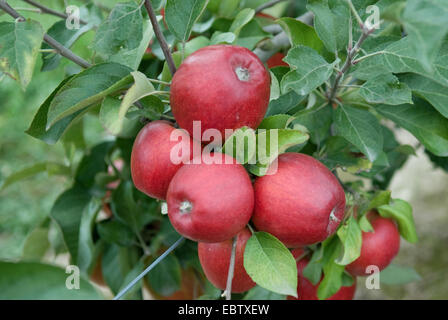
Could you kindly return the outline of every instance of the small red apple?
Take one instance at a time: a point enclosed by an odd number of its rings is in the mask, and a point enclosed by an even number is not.
[[[170,98],[172,111],[180,127],[186,129],[193,137],[193,121],[201,121],[201,134],[208,129],[217,129],[225,138],[225,129],[237,129],[244,126],[256,128],[262,120],[267,110],[270,94],[270,76],[260,59],[248,49],[242,47],[230,45],[214,45],[200,49],[189,56],[181,65],[175,74],[172,81]]]
[[[374,230],[373,232],[362,232],[362,245],[360,257],[350,264],[346,266],[346,270],[351,274],[357,276],[366,276],[370,274],[366,272],[367,267],[371,265],[377,266],[381,270],[387,267],[398,253],[400,246],[400,234],[394,221],[386,218],[381,217],[376,211],[370,211],[367,217],[371,224]]]
[[[176,173],[169,186],[167,195],[168,211],[169,218],[173,226],[180,234],[194,241],[209,242],[219,242],[230,239],[246,226],[251,217],[254,203],[254,193],[250,178],[242,165],[236,162],[232,157],[225,154],[216,153],[212,154],[205,154],[201,159],[195,158],[190,164],[186,164]],[[218,159],[221,163],[209,163],[212,158]],[[196,160],[200,160],[200,164],[195,164]]]
[[[303,275],[303,271],[309,262],[308,258],[304,257],[297,261],[298,275],[298,291],[297,289],[298,298],[288,296],[287,300],[318,300],[317,293],[318,288],[322,279],[318,284],[314,285]],[[354,279],[354,284],[349,287],[342,287],[332,296],[325,300],[353,300],[354,295],[356,290],[356,279]],[[300,248],[292,251],[294,257],[298,258],[302,255],[304,251]]]
[[[153,198],[161,199],[165,199],[167,190],[172,178],[182,165],[193,157],[193,144],[197,144],[197,142],[193,142],[186,132],[179,130],[178,133],[181,138],[180,142],[178,141],[171,141],[170,137],[175,129],[169,121],[155,121],[146,125],[139,133],[134,143],[131,156],[131,175],[136,188]],[[173,163],[171,159],[171,153],[172,149],[179,145],[180,143],[182,148],[179,147],[179,158],[182,159],[181,163]],[[182,155],[182,149],[186,151]]]
[[[345,208],[345,193],[337,179],[322,163],[308,155],[296,153],[286,153],[278,156],[278,167],[276,172],[257,178],[254,185],[255,193],[255,205],[253,221],[258,230],[268,232],[274,235],[288,247],[297,247],[323,241],[336,231],[343,217]]]
[[[269,69],[279,66],[284,66],[288,67],[289,66],[285,61],[284,63],[283,59],[285,56],[283,53],[279,52],[275,54],[270,58],[266,62]]]
[[[217,243],[198,243],[198,253],[201,265],[208,280],[216,287],[222,290],[225,290],[230,262],[233,240],[230,239],[225,241]],[[234,274],[232,282],[232,293],[239,293],[247,291],[256,285],[252,280],[245,270],[243,263],[244,251],[247,241],[251,237],[251,233],[246,227],[238,233],[237,238],[235,261]]]

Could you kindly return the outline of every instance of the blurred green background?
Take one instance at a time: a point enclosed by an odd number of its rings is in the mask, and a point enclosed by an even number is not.
[[[365,279],[358,279],[357,299],[448,299],[448,280],[445,273],[448,269],[448,174],[440,169],[434,169],[426,156],[420,151],[417,157],[412,157],[393,179],[390,187],[394,198],[401,198],[411,202],[414,208],[414,215],[420,241],[414,246],[403,241],[401,250],[394,263],[414,267],[421,276],[421,281],[401,286],[382,286],[380,290],[366,290],[364,284]],[[0,83],[0,182],[12,173],[36,163],[47,161],[64,161],[65,156],[63,147],[60,143],[50,146],[29,136],[24,132],[28,127],[39,106],[64,77],[68,73],[77,72],[76,66],[66,61],[55,71],[47,73],[39,73],[40,61],[35,69],[33,80],[25,92],[13,80],[2,76]],[[30,232],[41,224],[48,215],[54,200],[71,183],[63,178],[42,173],[25,181],[13,185],[0,193],[0,260],[15,260],[20,259],[25,241]],[[85,122],[85,133],[87,146],[97,142],[103,137],[104,132],[95,117],[87,116]],[[75,46],[74,51],[83,56],[93,34],[87,33]],[[403,142],[417,146],[417,141],[407,133],[399,131],[398,138]],[[37,19],[47,28],[58,19],[50,16],[41,16]],[[57,2],[62,9],[65,1],[41,1],[54,7]],[[9,1],[16,7],[27,7],[22,1]],[[12,21],[8,17],[1,15],[0,21]],[[70,4],[82,3],[82,1],[71,1]],[[103,4],[116,1],[100,1]]]

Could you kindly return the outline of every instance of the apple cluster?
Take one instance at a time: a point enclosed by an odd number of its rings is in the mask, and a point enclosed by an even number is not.
[[[224,134],[224,129],[237,129],[245,126],[256,129],[266,113],[270,95],[270,75],[261,61],[250,51],[242,47],[227,45],[214,45],[200,49],[184,60],[172,79],[170,101],[173,114],[185,137],[178,142],[169,138],[175,129],[172,123],[165,121],[155,121],[148,124],[140,131],[134,143],[131,159],[131,174],[136,188],[151,197],[167,201],[169,219],[173,226],[181,235],[198,243],[199,258],[206,277],[218,288],[225,290],[232,248],[232,238],[237,237],[234,275],[231,292],[244,292],[256,285],[246,272],[243,265],[244,248],[252,233],[246,226],[251,222],[257,231],[265,231],[275,236],[289,248],[296,248],[292,253],[297,257],[304,255],[302,247],[323,241],[336,232],[344,216],[346,204],[345,193],[338,180],[327,167],[311,156],[297,153],[285,153],[278,156],[276,172],[252,180],[245,168],[229,155],[216,152],[201,154],[202,161],[194,161],[193,148],[203,148],[202,141],[193,140],[193,121],[201,121],[201,130],[215,129]],[[383,269],[397,253],[399,245],[399,236],[395,223],[372,212],[370,216],[375,233],[364,233],[361,257],[346,268],[353,275],[365,275],[365,267],[372,263]],[[317,288],[304,277],[302,271],[309,260],[305,257],[297,262],[299,277],[299,299],[315,299]],[[352,299],[355,290],[355,286],[342,288],[332,299]],[[171,162],[171,152],[175,146],[183,152],[178,156],[185,161],[178,163]],[[178,143],[186,144],[180,149]]]

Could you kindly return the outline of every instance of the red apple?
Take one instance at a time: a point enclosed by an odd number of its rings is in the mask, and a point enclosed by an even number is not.
[[[230,239],[225,241],[216,243],[198,243],[198,253],[201,265],[208,280],[216,287],[222,290],[226,288],[228,272],[230,263],[233,239]],[[251,237],[251,233],[246,227],[238,233],[237,238],[235,261],[234,274],[232,282],[232,293],[239,293],[247,291],[256,285],[249,276],[245,270],[243,263],[244,251],[247,241]]]
[[[322,279],[318,284],[314,285],[303,275],[303,271],[309,262],[308,258],[304,257],[297,261],[298,275],[298,291],[297,289],[298,298],[288,296],[287,300],[318,300],[317,293],[318,288]],[[354,296],[356,289],[356,279],[354,279],[354,284],[349,287],[342,287],[332,296],[325,300],[352,300]],[[303,254],[303,249],[298,249],[293,251],[293,255],[297,258]]]
[[[285,61],[284,63],[283,59],[285,56],[283,53],[279,52],[275,54],[270,58],[266,62],[269,69],[279,66],[284,66],[288,67],[289,66]]]
[[[278,167],[276,172],[257,178],[254,186],[255,192],[255,205],[253,221],[258,230],[268,232],[274,235],[288,247],[296,247],[323,241],[335,232],[343,217],[345,208],[345,196],[344,191],[337,179],[321,162],[305,154],[293,153],[286,153],[278,156]]]
[[[180,234],[194,241],[209,242],[219,242],[230,239],[246,226],[251,217],[254,203],[254,193],[250,178],[242,165],[238,164],[232,157],[224,154],[216,153],[212,154],[206,154],[200,159],[195,158],[190,164],[186,164],[176,173],[169,186],[167,195],[168,211],[169,218],[173,226]],[[222,163],[209,163],[212,158],[216,159]],[[200,163],[196,164],[197,159]]]
[[[201,134],[208,129],[218,129],[224,138],[226,129],[237,129],[244,126],[255,128],[259,125],[263,118],[268,106],[270,94],[270,76],[263,64],[256,55],[246,48],[230,45],[214,45],[200,49],[189,56],[181,65],[175,74],[172,81],[170,98],[172,111],[179,125],[186,130],[193,136],[193,121],[201,121]]]
[[[198,143],[193,141],[186,132],[179,130],[177,132],[181,138],[180,142],[177,140],[171,141],[170,137],[175,129],[170,122],[164,121],[155,121],[146,125],[139,133],[134,143],[131,156],[131,170],[132,178],[136,188],[153,198],[161,199],[165,199],[167,190],[172,178],[182,165],[193,157],[193,145]],[[178,163],[174,163],[171,159],[171,151],[178,146],[179,148],[178,158],[183,160]]]
[[[370,274],[366,272],[366,268],[372,265],[376,266],[381,270],[387,267],[398,253],[400,246],[400,234],[394,221],[380,216],[379,214],[374,211],[370,211],[367,216],[374,230],[373,232],[362,232],[362,245],[360,257],[346,267],[346,270],[351,274],[357,276],[366,276]]]

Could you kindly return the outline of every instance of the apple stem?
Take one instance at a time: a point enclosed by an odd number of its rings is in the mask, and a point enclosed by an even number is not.
[[[227,283],[225,292],[226,300],[231,300],[232,284],[233,279],[234,275],[235,261],[236,250],[237,240],[238,236],[235,236],[233,240],[232,246],[232,250],[231,254],[229,267],[227,279]]]

